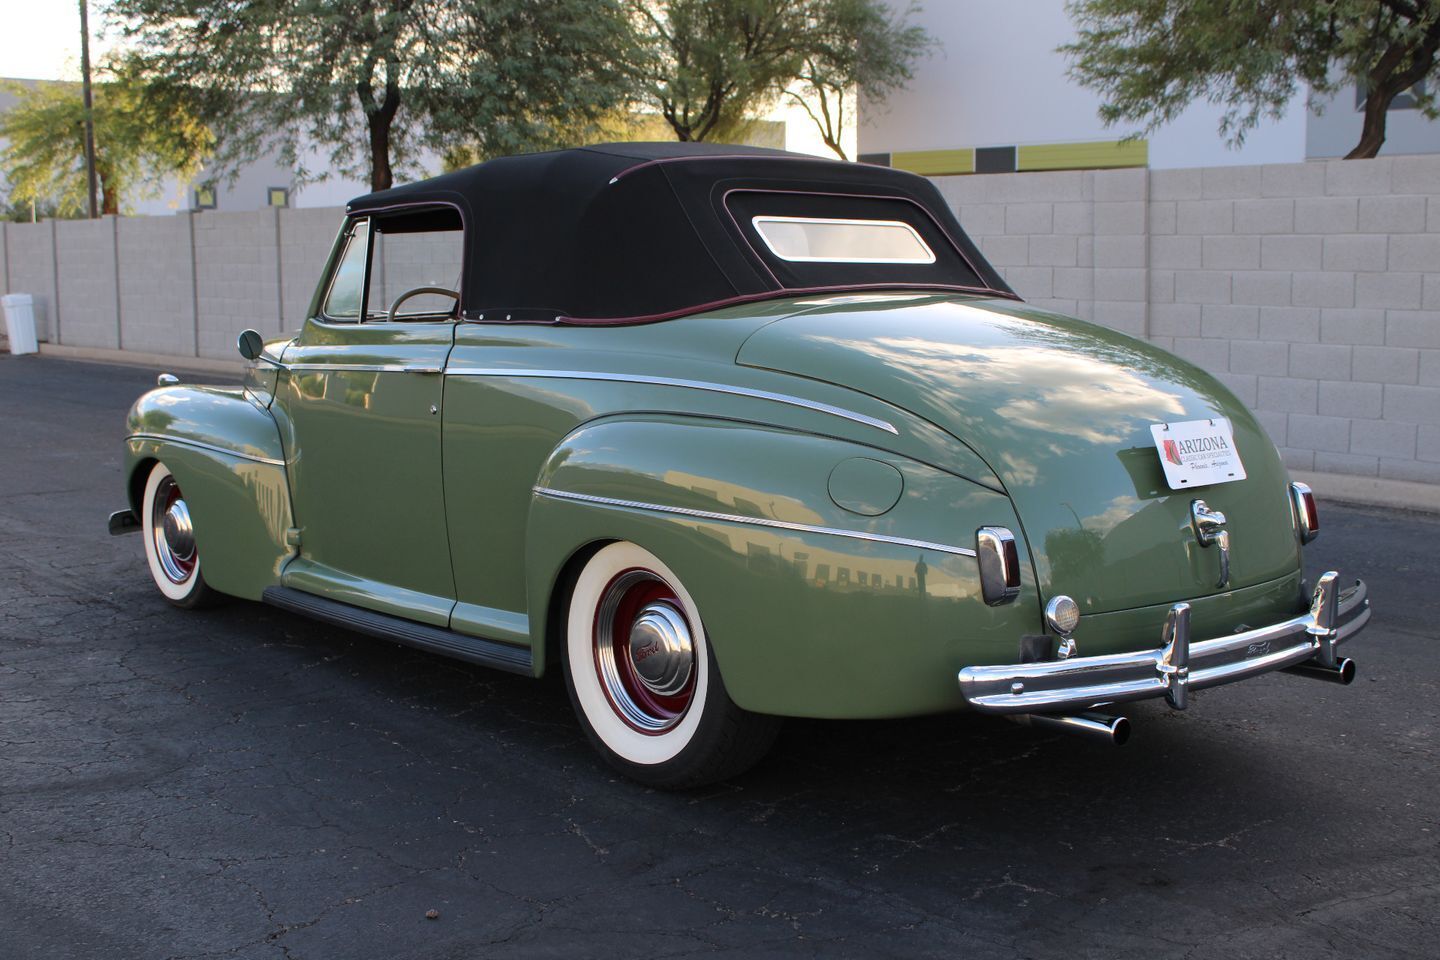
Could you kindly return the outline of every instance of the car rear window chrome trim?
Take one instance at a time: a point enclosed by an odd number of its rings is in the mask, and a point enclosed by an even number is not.
[[[187,438],[145,433],[136,433],[126,437],[127,442],[134,440],[168,443],[192,447],[267,465],[286,466],[285,460],[255,455]]]
[[[538,496],[624,508],[672,514],[697,519],[773,528],[796,532],[820,534],[939,552],[973,558],[977,555],[974,549],[926,541],[809,524],[753,517],[570,492],[536,485],[533,490]]]
[[[898,435],[898,429],[889,422],[825,403],[768,391],[711,382],[657,376],[565,370],[465,367],[447,367],[445,374],[455,376],[477,376],[589,380],[634,383],[707,391],[772,401],[832,415]]]

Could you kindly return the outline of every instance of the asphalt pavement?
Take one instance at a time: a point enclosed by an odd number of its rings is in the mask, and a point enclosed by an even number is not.
[[[148,581],[139,537],[107,537],[106,514],[124,505],[120,467],[125,408],[154,378],[156,370],[0,355],[0,956],[7,958],[185,958],[832,957],[1061,958],[1436,957],[1440,935],[1440,661],[1439,518],[1321,502],[1322,533],[1306,563],[1367,579],[1375,607],[1371,628],[1347,649],[1361,673],[1350,688],[1279,674],[1199,694],[1185,713],[1138,704],[1131,744],[1118,750],[971,715],[888,722],[789,722],[771,756],[752,774],[679,796],[646,790],[611,774],[586,746],[557,676],[537,682],[442,659],[242,601],[200,613],[171,609]]]

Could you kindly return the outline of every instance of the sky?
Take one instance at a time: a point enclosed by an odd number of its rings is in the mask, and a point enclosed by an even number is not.
[[[0,30],[0,77],[32,79],[80,79],[80,36],[78,0],[0,0],[0,23],[6,26]],[[103,22],[97,10],[98,5],[92,0],[90,18],[92,61],[111,45],[99,39]]]

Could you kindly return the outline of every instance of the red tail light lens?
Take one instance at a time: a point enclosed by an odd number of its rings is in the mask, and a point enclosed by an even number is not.
[[[981,582],[983,598],[988,605],[995,606],[1013,601],[1020,591],[1021,580],[1020,565],[1015,537],[1009,529],[1002,527],[982,527],[977,532],[976,552]]]
[[[1319,532],[1319,521],[1313,492],[1307,484],[1293,481],[1290,486],[1296,528],[1302,543],[1309,543],[1317,537]]]

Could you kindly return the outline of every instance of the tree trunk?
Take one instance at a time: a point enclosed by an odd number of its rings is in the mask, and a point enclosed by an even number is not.
[[[1346,155],[1344,159],[1360,159],[1376,157],[1386,139],[1386,123],[1389,106],[1400,90],[1391,88],[1371,89],[1365,98],[1365,113],[1361,137],[1355,147]]]
[[[118,188],[109,166],[102,161],[96,164],[96,175],[98,183],[100,198],[99,215],[118,215]]]
[[[1375,158],[1385,141],[1388,109],[1395,98],[1428,76],[1434,68],[1437,51],[1440,47],[1440,21],[1431,24],[1422,40],[1414,47],[1398,43],[1392,44],[1369,74],[1369,87],[1365,101],[1365,116],[1360,140],[1344,159]],[[1408,56],[1410,65],[1404,69],[1398,69]]]
[[[393,185],[393,179],[390,158],[390,128],[393,117],[382,112],[367,114],[371,159],[371,190],[376,191],[388,189]]]
[[[377,106],[373,99],[373,89],[368,78],[357,85],[357,92],[366,115],[371,155],[371,187],[373,191],[389,189],[393,184],[391,161],[391,132],[393,121],[401,103],[401,95],[398,77],[398,62],[392,57],[387,57],[384,98]]]

